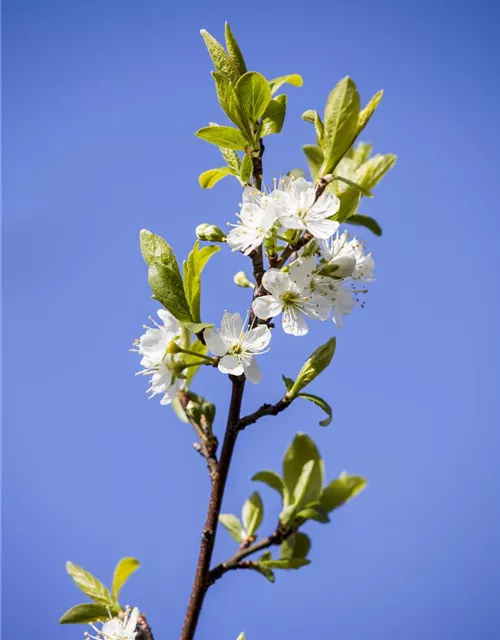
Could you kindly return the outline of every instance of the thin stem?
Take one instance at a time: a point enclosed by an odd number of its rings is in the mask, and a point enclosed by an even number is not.
[[[258,421],[261,417],[273,415],[274,416],[278,414],[289,406],[291,402],[286,395],[275,404],[265,403],[256,411],[240,419],[237,424],[237,428],[241,431],[251,424],[253,424]]]
[[[212,478],[211,491],[205,525],[202,533],[202,537],[194,583],[183,628],[180,636],[181,640],[193,640],[203,603],[209,584],[209,572],[215,541],[217,528],[226,482],[233,453],[239,431],[236,427],[240,414],[245,382],[244,376],[231,377],[232,383],[232,392],[225,435],[220,458],[215,472]]]
[[[210,584],[214,583],[226,573],[231,570],[252,568],[253,563],[243,563],[242,561],[249,556],[266,549],[272,546],[279,545],[293,533],[293,529],[283,528],[280,524],[275,532],[256,543],[248,547],[241,549],[228,560],[218,565],[211,570],[209,576]]]

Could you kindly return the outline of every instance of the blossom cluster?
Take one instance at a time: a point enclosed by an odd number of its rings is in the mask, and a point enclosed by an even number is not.
[[[364,244],[346,231],[339,233],[339,223],[333,219],[339,207],[339,199],[328,191],[317,197],[314,185],[303,178],[292,179],[285,176],[271,193],[266,194],[250,186],[244,189],[239,221],[227,235],[227,243],[234,250],[249,255],[268,240],[284,239],[291,242],[307,232],[311,239],[302,249],[294,254],[292,262],[282,268],[270,267],[261,278],[266,294],[254,297],[251,312],[244,323],[239,313],[225,313],[219,330],[205,328],[202,339],[214,357],[210,363],[216,365],[221,373],[244,376],[252,383],[260,383],[262,374],[254,356],[267,352],[271,337],[270,320],[280,315],[283,332],[296,336],[304,336],[308,331],[307,319],[326,321],[332,315],[334,323],[342,328],[344,316],[350,313],[359,294],[367,291],[356,283],[373,281],[374,259],[365,252]],[[182,330],[180,323],[166,310],[158,310],[161,324],[155,321],[136,342],[135,349],[141,356],[142,374],[151,375],[150,397],[161,395],[161,404],[170,404],[184,384],[182,353],[168,347],[181,340]]]
[[[92,624],[91,627],[95,631],[96,635],[85,633],[85,637],[92,640],[135,640],[137,633],[136,629],[139,619],[139,612],[138,608],[131,609],[126,609],[125,613],[120,617],[111,618],[103,624],[101,630]]]

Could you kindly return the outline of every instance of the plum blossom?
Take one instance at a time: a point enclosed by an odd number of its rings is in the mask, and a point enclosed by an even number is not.
[[[327,320],[330,314],[330,301],[322,295],[313,291],[312,286],[313,271],[315,264],[313,258],[299,260],[291,265],[288,272],[273,268],[268,270],[263,276],[262,283],[269,294],[256,298],[253,303],[253,311],[258,318],[265,319],[274,317],[282,313],[282,326],[285,333],[300,336],[304,335],[309,331],[306,317],[323,320]]]
[[[329,240],[324,240],[319,243],[321,253],[323,257],[327,261],[329,265],[338,267],[332,275],[337,278],[345,278],[350,277],[355,280],[369,282],[374,281],[373,271],[375,264],[371,254],[366,254],[364,246],[356,237],[350,238],[350,234],[345,230],[341,235],[337,234]]]
[[[91,625],[97,635],[92,635],[86,632],[85,636],[94,640],[135,640],[137,633],[136,629],[139,617],[139,610],[135,608],[131,610],[126,610],[125,614],[122,618],[116,617],[111,619],[104,623],[100,630],[96,626]]]
[[[265,324],[243,330],[243,322],[239,313],[233,314],[226,312],[223,317],[220,330],[216,333],[211,329],[205,329],[204,336],[207,345],[210,351],[220,358],[218,368],[222,373],[236,375],[244,374],[251,383],[259,383],[262,378],[262,373],[254,357],[265,352],[271,339],[271,332]]]
[[[301,177],[296,179],[285,177],[280,182],[277,189],[270,195],[277,203],[277,207],[280,223],[287,229],[306,230],[318,239],[327,239],[332,236],[339,227],[339,222],[327,219],[333,216],[339,210],[340,200],[334,195],[326,191],[316,200],[314,184]]]
[[[179,323],[166,309],[161,309],[156,312],[163,324],[159,324],[151,317],[154,327],[145,326],[146,332],[136,341],[134,351],[142,355],[141,364],[145,369],[138,374],[151,375],[151,385],[147,390],[151,398],[157,395],[163,396],[159,402],[163,405],[170,404],[177,394],[182,382],[174,373],[175,363],[175,356],[167,352],[168,345],[173,341],[179,339],[181,334],[181,328]]]
[[[233,251],[240,251],[247,255],[261,245],[274,226],[278,218],[276,207],[276,202],[268,196],[252,187],[245,187],[243,194],[243,203],[239,214],[240,222],[227,234],[227,242]]]

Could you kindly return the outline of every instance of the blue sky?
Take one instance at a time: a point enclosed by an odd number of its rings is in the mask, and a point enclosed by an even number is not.
[[[299,119],[305,108],[321,109],[331,87],[347,73],[356,80],[364,102],[382,86],[386,97],[363,137],[381,152],[397,152],[399,163],[363,210],[383,224],[383,238],[366,235],[378,265],[366,308],[352,313],[341,332],[330,323],[317,324],[306,339],[275,337],[272,354],[262,358],[266,385],[247,389],[245,411],[282,393],[281,373],[293,375],[311,350],[335,333],[339,342],[333,365],[310,390],[331,400],[336,418],[328,430],[318,427],[319,410],[297,402],[284,416],[260,422],[240,438],[223,509],[236,512],[253,489],[250,477],[258,469],[279,467],[283,451],[297,431],[307,430],[321,449],[331,478],[343,470],[368,476],[368,491],[336,514],[330,526],[310,525],[312,565],[297,572],[279,574],[275,585],[243,572],[228,575],[209,594],[197,638],[232,640],[244,629],[248,639],[322,637],[379,640],[498,638],[500,587],[500,455],[498,254],[496,244],[500,228],[495,196],[500,138],[496,115],[500,92],[493,70],[499,55],[498,8],[487,2],[355,3],[238,5],[234,3],[97,1],[80,2],[3,2],[3,330],[3,630],[6,638],[82,638],[83,627],[57,627],[59,614],[82,599],[63,569],[68,558],[109,581],[116,559],[134,554],[144,565],[124,589],[124,600],[145,610],[159,640],[178,635],[191,585],[208,490],[206,471],[192,449],[192,433],[166,408],[145,398],[146,380],[133,377],[139,361],[127,350],[154,309],[138,244],[138,230],[144,226],[166,237],[182,258],[189,252],[196,224],[232,220],[240,197],[236,181],[225,181],[209,193],[198,189],[197,174],[220,163],[216,149],[194,138],[193,132],[210,121],[221,121],[200,28],[221,37],[225,18],[230,21],[250,66],[269,77],[297,71],[305,78],[303,89],[290,88],[285,133],[267,141],[265,180],[304,164],[300,145],[312,141],[312,127]],[[249,294],[233,286],[232,273],[247,266],[244,258],[223,251],[207,267],[202,305],[205,318],[217,322],[225,308],[245,312]],[[215,371],[200,376],[200,387],[216,404],[222,422],[230,383]],[[273,494],[263,489],[266,512],[263,532],[271,531],[279,507]],[[217,540],[216,560],[230,555],[234,544],[223,530]]]

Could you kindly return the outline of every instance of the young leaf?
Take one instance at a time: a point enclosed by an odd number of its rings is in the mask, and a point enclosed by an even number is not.
[[[240,171],[240,179],[243,183],[250,184],[253,169],[253,165],[251,157],[247,154],[245,154],[242,159]]]
[[[315,125],[315,128],[317,140],[317,144],[322,147],[324,139],[324,125],[322,120],[317,111],[313,110],[308,110],[301,115],[302,119]]]
[[[337,175],[336,174],[335,180],[342,182],[353,188],[358,191],[364,196],[371,198],[373,198],[373,194],[369,190],[353,181],[347,178]]]
[[[231,121],[242,131],[245,136],[251,137],[251,130],[248,122],[240,108],[239,100],[234,87],[228,77],[218,72],[211,72],[216,85],[217,94],[219,102],[223,110]]]
[[[336,341],[335,336],[315,350],[304,364],[300,371],[292,388],[287,393],[288,400],[293,400],[299,392],[314,380],[322,371],[328,367],[335,353]]]
[[[242,541],[243,535],[243,530],[242,525],[239,519],[236,515],[230,514],[220,514],[219,521],[227,530],[236,542],[239,543]]]
[[[320,426],[326,427],[331,423],[332,419],[332,410],[329,404],[325,400],[318,396],[310,394],[304,393],[299,393],[297,397],[301,397],[312,402],[322,409],[327,414],[327,418],[326,418],[319,422]]]
[[[355,181],[366,189],[372,190],[382,179],[385,174],[396,164],[397,156],[390,154],[383,155],[381,154],[376,154],[356,170],[355,177]]]
[[[175,254],[169,244],[161,237],[143,228],[140,233],[140,242],[141,252],[146,263],[149,267],[154,263],[160,263],[175,271],[180,276],[180,272]]]
[[[339,161],[352,145],[358,130],[358,121],[360,106],[360,98],[355,84],[350,77],[346,77],[337,84],[328,97],[324,117],[324,132],[325,164],[323,170],[325,174],[333,172]]]
[[[208,32],[203,29],[200,32],[205,42],[208,51],[216,70],[231,78],[232,82],[236,82],[239,76],[238,64],[234,57],[228,55],[221,44]]]
[[[248,536],[249,537],[253,536],[258,529],[262,521],[264,513],[264,507],[260,496],[258,492],[253,492],[249,499],[245,501],[242,511],[242,518],[243,526]]]
[[[257,122],[264,113],[271,99],[271,92],[267,80],[260,74],[256,72],[248,72],[241,76],[236,84],[235,89],[242,112],[248,118],[251,123]]]
[[[349,187],[338,196],[340,203],[339,208],[333,219],[341,223],[345,221],[356,212],[362,197],[360,192],[352,187]]]
[[[297,485],[302,477],[300,490],[302,492],[304,483],[307,479],[306,474],[302,478],[303,470],[306,465],[311,462],[316,464],[310,465],[311,483],[311,496],[308,501],[314,500],[316,495],[320,492],[323,484],[323,463],[318,450],[313,442],[306,433],[298,433],[286,451],[283,460],[283,479],[289,499],[288,504],[297,502],[294,498],[298,496]]]
[[[245,633],[243,632],[241,633],[240,634],[236,640],[245,640]]]
[[[94,576],[80,567],[70,562],[66,562],[66,568],[67,572],[72,578],[76,584],[86,595],[97,603],[102,604],[114,611],[116,611],[119,606],[107,588]]]
[[[378,106],[383,96],[383,90],[381,90],[373,96],[364,109],[363,108],[359,114],[356,138],[365,127]]]
[[[372,217],[360,214],[354,214],[349,217],[347,221],[349,225],[350,224],[357,226],[362,226],[368,229],[378,236],[382,236],[382,229],[377,221]]]
[[[112,585],[112,591],[114,599],[118,599],[121,589],[132,573],[134,573],[140,566],[140,562],[136,559],[132,557],[123,557],[118,563],[115,568]]]
[[[271,90],[271,94],[274,95],[279,89],[283,84],[287,83],[293,86],[298,87],[303,87],[303,81],[302,77],[298,74],[291,74],[278,77],[269,81],[269,85]]]
[[[247,70],[244,58],[242,54],[238,44],[231,30],[228,22],[226,20],[225,25],[225,36],[226,46],[229,56],[238,75],[238,77],[244,74]]]
[[[319,502],[307,505],[304,509],[300,510],[297,515],[297,519],[305,521],[310,519],[322,523],[329,523],[330,521],[327,511],[323,508]]]
[[[355,475],[351,476],[344,472],[340,476],[324,488],[321,495],[320,502],[325,511],[330,512],[344,504],[356,495],[366,487],[367,482],[364,477]]]
[[[238,155],[234,150],[220,147],[220,151],[229,168],[230,168],[233,175],[239,175],[241,162]]]
[[[196,241],[193,248],[184,264],[184,288],[191,315],[191,320],[197,323],[201,322],[200,311],[201,283],[201,274],[210,257],[220,250],[220,246],[214,245],[210,245],[199,249],[199,241]]]
[[[306,558],[309,552],[311,545],[310,539],[305,533],[297,532],[285,539],[280,547],[280,559],[301,558]]]
[[[235,150],[244,150],[250,143],[239,130],[229,126],[209,125],[198,130],[195,135],[200,138],[212,144],[214,144],[220,147]]]
[[[264,137],[268,135],[280,133],[282,129],[286,113],[287,101],[287,95],[281,95],[270,101],[262,117],[262,121],[260,131],[260,137]]]
[[[265,471],[261,471],[255,474],[252,478],[253,481],[258,481],[262,482],[279,493],[282,498],[284,494],[284,486],[283,481],[279,475],[275,471],[266,470]]]
[[[202,189],[210,189],[218,182],[225,177],[232,174],[231,168],[227,167],[221,167],[219,168],[211,169],[204,172],[199,176],[199,183]]]
[[[254,562],[250,567],[252,569],[256,571],[266,578],[269,582],[274,583],[275,581],[275,576],[273,570],[261,564],[262,559],[268,556],[270,557],[271,554],[263,554],[258,562]]]
[[[322,488],[322,463],[315,460],[309,460],[303,467],[300,475],[294,488],[292,500],[295,512],[297,512],[310,503],[318,500],[321,494]]]
[[[315,180],[319,173],[321,167],[324,161],[324,156],[323,151],[320,146],[316,145],[304,145],[302,148],[305,153],[312,179]]]
[[[310,564],[310,560],[302,558],[291,558],[287,559],[273,560],[263,561],[259,561],[260,566],[272,569],[281,569],[285,570],[292,569],[298,569],[309,564]]]
[[[182,278],[176,269],[167,266],[157,261],[149,266],[148,280],[155,298],[176,318],[182,322],[189,322],[193,320],[188,303],[186,299]]]
[[[104,621],[109,619],[108,609],[105,605],[93,603],[84,603],[75,606],[66,611],[59,619],[59,624],[75,624],[90,623],[98,621]]]
[[[180,420],[185,423],[189,423],[190,421],[185,412],[182,406],[178,397],[177,396],[171,401],[171,406],[179,420]]]

